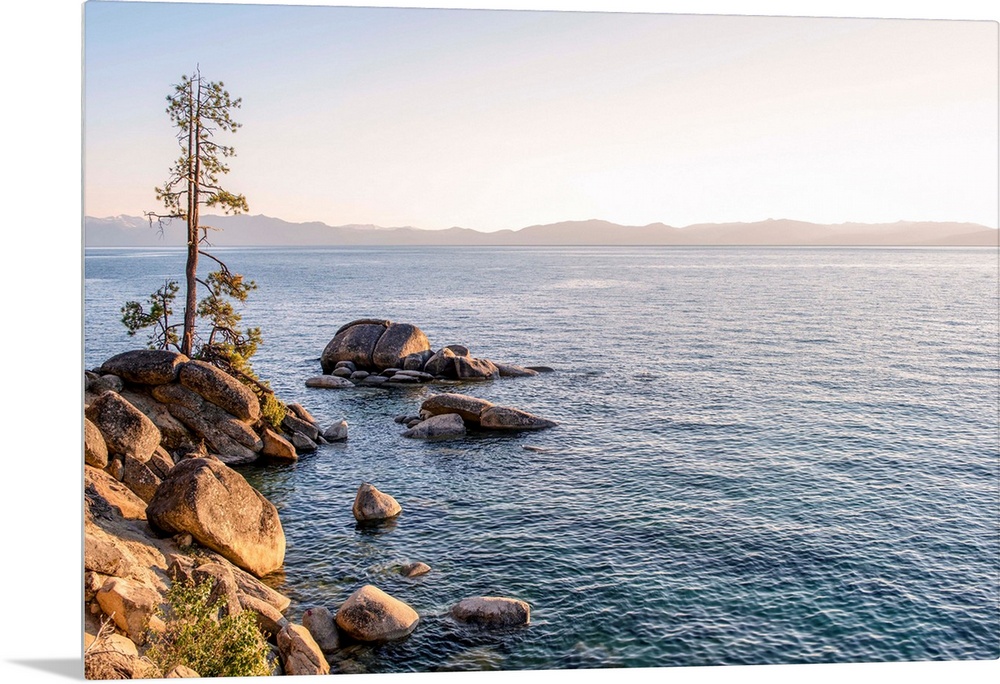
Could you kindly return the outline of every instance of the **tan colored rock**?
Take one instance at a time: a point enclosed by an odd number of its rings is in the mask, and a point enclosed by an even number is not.
[[[483,412],[480,419],[480,424],[483,429],[516,431],[521,430],[536,430],[554,427],[557,423],[520,410],[506,407],[493,406]]]
[[[105,614],[113,617],[115,623],[130,639],[138,644],[144,643],[146,630],[150,621],[161,603],[161,596],[152,589],[125,579],[114,577],[105,582],[104,586],[97,593],[96,600]]]
[[[288,410],[292,412],[296,417],[313,425],[318,427],[319,423],[318,422],[305,407],[298,403],[289,403],[287,406]]]
[[[144,659],[137,656],[126,655],[114,650],[98,648],[84,654],[84,675],[86,680],[137,679],[157,678],[160,674],[159,670],[151,663]]]
[[[421,404],[421,412],[431,416],[452,413],[458,414],[466,421],[479,424],[482,412],[494,405],[489,401],[466,395],[453,393],[442,393],[430,397]]]
[[[415,628],[419,620],[418,614],[408,605],[372,585],[365,585],[357,590],[341,605],[336,614],[336,623],[341,630],[357,641],[376,642],[400,639],[410,634]]]
[[[279,610],[270,604],[256,597],[243,593],[239,593],[239,601],[242,609],[253,613],[257,621],[258,628],[270,638],[275,637],[288,622]]]
[[[165,676],[165,678],[200,678],[200,675],[194,670],[184,665],[175,665]]]
[[[418,577],[431,571],[431,567],[425,563],[421,562],[415,562],[402,566],[399,573],[408,578]]]
[[[169,534],[189,532],[200,544],[216,551],[235,564],[260,577],[282,567],[285,551],[285,537],[276,508],[239,474],[218,460],[192,457],[179,462],[162,483],[147,508],[147,516],[151,524]]]
[[[85,531],[84,540],[84,569],[105,575],[119,577],[130,577],[136,569],[136,562],[134,558],[124,545],[116,543],[117,537],[101,537]]]
[[[146,503],[123,484],[104,471],[85,465],[84,474],[84,494],[85,508],[93,514],[99,514],[105,509],[127,519],[146,520]]]
[[[166,404],[157,400],[149,393],[127,389],[120,393],[127,400],[143,413],[157,426],[161,434],[161,446],[172,451],[188,451],[196,448],[199,440],[179,421],[170,414]],[[158,392],[160,387],[176,387],[182,389],[179,385],[171,384],[153,387],[151,392]],[[197,398],[200,404],[201,400],[195,393],[188,393]]]
[[[260,404],[255,394],[245,385],[225,372],[206,362],[192,360],[182,365],[178,377],[180,383],[195,392],[208,401],[241,420],[254,421],[260,417]]]
[[[283,664],[285,675],[320,675],[329,673],[329,666],[320,648],[305,627],[290,622],[277,634],[277,641]]]
[[[98,427],[91,421],[85,417],[84,420],[84,455],[86,464],[98,468],[103,468],[107,466],[108,462],[108,452],[106,443]]]
[[[151,385],[157,385],[172,382],[177,378],[180,366],[188,361],[187,357],[181,354],[165,350],[154,350],[140,349],[119,354],[105,361],[100,370],[104,373],[113,373],[132,383]]]
[[[294,461],[298,459],[298,455],[295,448],[292,443],[274,431],[269,428],[264,428],[261,434],[263,444],[262,455],[272,458],[290,461]]]
[[[235,616],[242,612],[242,605],[231,565],[227,564],[209,562],[197,566],[192,573],[195,584],[210,583],[212,588],[208,598],[208,604],[217,608],[219,618],[231,615]]]
[[[465,599],[453,606],[450,612],[453,618],[461,622],[493,628],[510,628],[530,624],[530,607],[526,602],[511,598],[479,596]]]
[[[173,457],[161,446],[156,449],[149,460],[146,465],[162,480],[168,474],[175,464]]]
[[[259,451],[242,444],[231,437],[230,433],[242,426],[242,428],[249,429],[245,424],[228,415],[214,416],[209,404],[205,404],[201,410],[194,411],[180,404],[169,404],[169,412],[199,437],[203,439],[212,453],[217,454],[221,460],[230,465],[238,465],[254,462],[259,456]],[[259,440],[259,448],[263,449],[263,442]],[[216,407],[214,409],[220,413],[224,413]]]
[[[425,334],[418,327],[405,323],[392,323],[383,333],[378,340],[372,351],[372,362],[375,369],[380,370],[388,368],[403,368],[406,357],[412,354],[417,354],[430,350],[430,344]]]
[[[353,506],[353,515],[359,522],[384,520],[392,518],[402,513],[402,508],[393,497],[380,491],[369,483],[363,483],[359,488]]]
[[[339,649],[339,636],[334,617],[326,606],[313,606],[303,612],[302,625],[308,630],[327,658]]]
[[[305,386],[311,388],[334,389],[353,389],[356,384],[345,378],[332,375],[323,375],[309,378],[305,381]]]
[[[140,461],[147,461],[160,442],[160,433],[152,421],[126,400],[116,393],[109,392],[96,399],[87,410],[86,415],[100,431],[104,438],[109,451],[124,456],[130,456]]]

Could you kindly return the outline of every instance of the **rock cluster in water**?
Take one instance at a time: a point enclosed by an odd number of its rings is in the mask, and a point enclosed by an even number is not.
[[[506,431],[539,430],[557,426],[555,422],[518,409],[495,405],[487,400],[455,393],[442,393],[429,398],[422,403],[419,414],[414,416],[402,415],[393,419],[398,423],[406,425],[407,429],[401,436],[422,439],[445,437],[459,437],[465,435],[468,427],[484,430]]]
[[[323,351],[320,359],[323,375],[308,379],[305,384],[310,387],[336,389],[359,387],[388,387],[412,385],[433,381],[481,381],[504,377],[525,377],[551,370],[545,367],[524,367],[473,357],[466,346],[457,344],[446,345],[435,352],[425,334],[417,326],[380,319],[358,319],[341,327]]]

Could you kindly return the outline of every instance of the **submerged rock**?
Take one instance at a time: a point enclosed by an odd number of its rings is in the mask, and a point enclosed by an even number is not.
[[[329,389],[348,389],[354,387],[354,383],[346,378],[335,375],[324,375],[309,378],[305,382],[305,387]]]
[[[466,435],[466,428],[461,416],[455,413],[447,413],[433,416],[418,423],[409,429],[402,433],[402,437],[423,439],[449,437],[458,437]]]
[[[481,426],[485,429],[498,430],[535,430],[544,429],[556,426],[556,422],[536,416],[521,410],[506,407],[494,406],[485,410],[480,417]]]
[[[310,633],[326,657],[336,652],[339,647],[339,636],[333,614],[324,606],[313,606],[303,612],[302,624]]]
[[[432,416],[450,413],[458,414],[463,420],[474,423],[479,423],[481,414],[487,409],[493,407],[492,403],[486,400],[461,394],[449,393],[442,393],[430,397],[421,404],[420,411],[426,414]]]
[[[418,577],[431,571],[431,567],[425,563],[421,562],[416,562],[407,564],[401,567],[400,574],[408,578]]]
[[[365,585],[353,593],[341,606],[336,614],[336,623],[340,629],[353,639],[364,642],[378,642],[403,638],[414,630],[419,620],[419,615],[408,605],[372,585]]]

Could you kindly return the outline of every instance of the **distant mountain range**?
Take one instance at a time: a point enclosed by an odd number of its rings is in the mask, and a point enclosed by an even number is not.
[[[847,223],[828,225],[783,219],[744,223],[696,224],[680,228],[658,223],[641,226],[624,226],[601,220],[571,221],[492,232],[482,232],[456,227],[443,230],[422,230],[407,226],[388,228],[370,225],[330,226],[320,222],[294,223],[262,215],[204,216],[201,223],[219,229],[210,234],[210,243],[221,246],[384,246],[397,245],[420,246],[509,246],[638,245],[717,246],[731,245],[848,246],[997,246],[999,231],[974,223],[900,221],[887,224]],[[86,217],[84,221],[84,243],[86,247],[124,247],[179,246],[184,244],[184,223],[176,220],[161,232],[143,217],[117,216],[108,218]]]

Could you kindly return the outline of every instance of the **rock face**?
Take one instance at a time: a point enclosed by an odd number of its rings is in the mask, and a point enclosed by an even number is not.
[[[448,413],[433,416],[419,423],[402,433],[402,437],[424,439],[465,436],[466,432],[465,424],[461,416],[456,413]]]
[[[170,534],[186,532],[204,546],[216,551],[229,560],[259,577],[280,568],[285,554],[285,536],[275,507],[236,472],[216,459],[191,458],[180,461],[157,489],[146,510],[147,518],[152,525]]]
[[[260,415],[260,406],[256,395],[245,385],[223,371],[210,364],[200,361],[189,361],[181,367],[178,377],[181,384],[235,417],[247,421],[255,421]]]
[[[105,361],[101,368],[101,373],[108,373],[116,375],[129,382],[148,385],[154,385],[165,384],[176,380],[181,366],[189,361],[188,357],[175,352],[164,350],[151,350],[144,349],[125,352],[117,355]]]
[[[453,618],[461,622],[496,628],[508,628],[526,625],[530,622],[530,608],[526,602],[510,598],[481,596],[464,599],[453,607],[450,612]]]
[[[389,321],[370,322],[371,319],[364,319],[347,324],[328,344],[321,355],[321,364],[324,374],[330,374],[336,366],[338,361],[350,361],[359,369],[368,369],[373,368],[373,362],[372,355],[377,344],[382,335],[390,325]]]
[[[363,483],[359,488],[353,506],[354,517],[360,522],[377,521],[393,518],[402,512],[402,508],[393,497],[380,491],[369,483]]]
[[[501,430],[538,430],[553,427],[557,425],[554,421],[548,420],[520,410],[506,407],[494,406],[487,409],[482,413],[480,421],[481,425],[484,429]]]
[[[108,452],[106,443],[99,429],[93,422],[84,417],[84,449],[85,463],[94,467],[102,469],[108,465]]]
[[[329,673],[329,666],[321,650],[306,628],[300,625],[289,623],[277,634],[277,642],[286,675],[320,675]]]
[[[86,417],[100,430],[109,451],[124,456],[130,456],[140,461],[147,461],[160,442],[160,432],[146,416],[115,392],[109,392],[102,395],[90,405],[86,412]]]
[[[410,634],[415,628],[420,617],[411,607],[372,585],[365,585],[353,593],[341,606],[336,614],[336,622],[339,628],[353,639],[364,642],[375,642],[392,640],[402,638]]]
[[[403,368],[405,359],[412,354],[418,354],[430,350],[430,344],[424,333],[418,327],[405,323],[392,323],[384,332],[379,339],[372,352],[372,365],[379,370],[387,368]]]
[[[432,416],[449,413],[458,414],[465,421],[479,424],[481,413],[494,405],[489,401],[461,394],[443,393],[431,397],[424,401],[420,408],[421,412]]]

